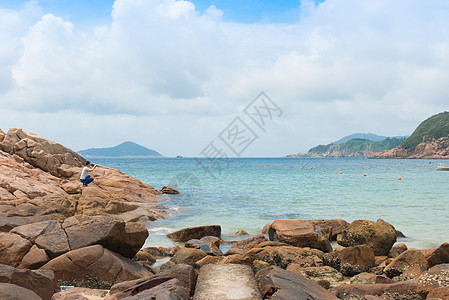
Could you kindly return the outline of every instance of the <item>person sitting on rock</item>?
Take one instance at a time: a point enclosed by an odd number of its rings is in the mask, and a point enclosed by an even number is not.
[[[86,164],[81,173],[80,180],[83,184],[83,186],[87,187],[88,184],[94,181],[94,177],[93,179],[89,174],[88,176],[88,172],[94,170],[96,166],[97,165],[93,165],[92,169],[89,168],[91,165],[90,161],[86,161]]]

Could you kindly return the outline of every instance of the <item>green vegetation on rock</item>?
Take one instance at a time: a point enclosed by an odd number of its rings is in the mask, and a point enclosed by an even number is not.
[[[381,141],[374,141],[366,139],[356,138],[343,143],[336,145],[332,143],[327,145],[320,145],[310,149],[308,153],[324,154],[337,151],[346,156],[350,156],[357,153],[369,151],[370,152],[378,152],[391,149],[401,144],[404,140],[403,138],[387,138]]]
[[[422,122],[415,130],[411,136],[401,143],[401,146],[405,149],[414,149],[419,144],[425,140],[434,140],[443,137],[449,136],[449,112],[442,112],[431,117]]]

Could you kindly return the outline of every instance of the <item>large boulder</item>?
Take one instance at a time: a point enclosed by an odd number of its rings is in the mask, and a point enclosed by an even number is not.
[[[180,248],[171,259],[170,261],[176,264],[184,264],[191,265],[195,267],[199,267],[195,263],[208,255],[203,251],[198,249],[190,248]]]
[[[59,222],[55,220],[41,222],[25,225],[17,227],[11,230],[11,232],[21,236],[26,239],[35,244],[41,249],[45,250],[49,256],[53,258],[58,256],[71,250],[68,241],[66,233]]]
[[[267,262],[271,265],[275,265],[284,269],[291,263],[296,263],[304,267],[322,266],[324,253],[320,250],[308,248],[302,248],[291,246],[265,246],[267,247],[254,248],[249,251],[244,255],[254,261],[256,260],[261,261]]]
[[[44,300],[50,300],[53,294],[54,294],[55,290],[60,290],[56,283],[51,276],[43,272],[18,269],[10,266],[4,265],[0,265],[0,283],[8,283],[23,287],[32,291],[38,295]],[[27,298],[20,298],[23,299],[29,299]]]
[[[105,282],[111,284],[117,282],[137,279],[144,277],[148,277],[154,275],[150,271],[139,264],[130,260],[99,245],[95,245],[87,247],[73,250],[58,257],[53,259],[39,269],[50,270],[54,272],[56,279],[65,281],[70,280],[75,282],[83,280],[87,277],[96,278],[101,282]]]
[[[186,242],[192,239],[200,239],[206,236],[210,236],[221,237],[221,225],[210,225],[208,226],[202,226],[185,228],[175,232],[168,234],[166,236],[175,241],[182,242]]]
[[[409,269],[415,266],[419,268],[421,272],[420,273],[428,269],[428,263],[425,257],[419,250],[413,249],[409,249],[398,256],[390,263],[384,268],[384,273],[391,278],[400,275]]]
[[[57,169],[63,165],[66,165],[76,167],[80,167],[85,164],[86,160],[75,152],[65,147],[60,144],[41,137],[33,133],[28,133],[18,128],[10,128],[0,145],[1,148],[6,152],[10,154],[15,154],[24,159],[25,161],[34,166],[50,173],[55,176],[62,177],[62,172]]]
[[[337,237],[337,243],[345,247],[355,246],[365,244],[374,250],[375,255],[387,255],[389,252],[392,246],[396,241],[396,230],[392,225],[380,219],[376,222],[365,220],[357,220],[352,222],[346,230]]]
[[[268,232],[270,240],[283,242],[298,247],[308,247],[317,249],[326,252],[331,252],[332,248],[324,230],[312,221],[302,220],[275,220],[270,226]]]
[[[32,291],[30,290],[17,285],[6,283],[0,283],[0,299],[5,300],[42,300],[42,298]]]
[[[440,264],[434,266],[427,271],[421,274],[418,279],[418,283],[417,290],[420,295],[425,298],[429,292],[435,289],[442,287],[449,287],[449,264]]]
[[[27,240],[16,234],[10,233],[0,233],[0,264],[4,264],[16,267],[19,265],[23,258],[28,252],[33,245]]]
[[[449,263],[449,243],[444,243],[441,245],[430,254],[427,258],[429,265],[429,267],[432,267],[436,265],[441,264]]]
[[[348,276],[352,276],[367,271],[371,268],[375,266],[375,258],[373,249],[365,245],[359,245],[361,246],[349,247],[324,255],[324,264],[331,266],[340,271],[343,275]]]
[[[275,266],[271,266],[271,267],[261,270],[255,275],[259,283],[259,288],[262,294],[263,299],[280,300],[288,299],[295,300],[307,299],[312,300],[325,300],[330,299],[335,300],[339,299],[333,295],[328,291],[309,280],[296,273],[284,270]]]
[[[246,239],[238,241],[233,242],[231,248],[232,252],[233,251],[237,249],[242,250],[242,254],[260,244],[261,242],[265,242],[268,241],[263,234],[260,234],[253,237]]]

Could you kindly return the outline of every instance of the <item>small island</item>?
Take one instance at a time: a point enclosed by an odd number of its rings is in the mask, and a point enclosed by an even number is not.
[[[164,156],[154,150],[145,147],[130,141],[127,141],[116,146],[107,148],[92,148],[84,150],[78,151],[79,154],[87,158],[139,158],[153,158],[162,157]]]

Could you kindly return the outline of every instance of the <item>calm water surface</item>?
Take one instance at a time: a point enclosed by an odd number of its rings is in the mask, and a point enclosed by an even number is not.
[[[377,220],[381,218],[390,223],[407,236],[403,241],[410,247],[421,248],[434,247],[449,241],[449,195],[449,172],[435,170],[436,165],[446,161],[430,160],[380,160],[345,158],[328,158],[316,159],[294,158],[238,158],[209,164],[207,160],[198,160],[191,158],[160,158],[156,159],[92,159],[93,162],[118,169],[158,189],[165,185],[173,186],[181,191],[180,195],[162,196],[162,204],[173,208],[173,213],[168,219],[152,222],[149,226],[150,236],[145,246],[171,246],[172,242],[165,238],[165,234],[185,227],[215,224],[221,225],[224,238],[231,238],[238,229],[244,229],[253,235],[258,234],[264,225],[276,219],[328,219],[339,218],[350,222],[357,219]]]

